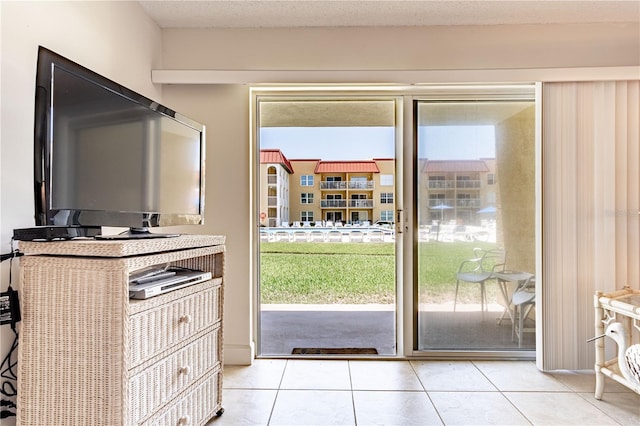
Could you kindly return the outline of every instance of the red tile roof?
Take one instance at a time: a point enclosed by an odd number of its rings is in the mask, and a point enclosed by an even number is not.
[[[428,173],[449,172],[488,172],[489,169],[483,160],[426,160],[424,167],[424,172]]]
[[[279,149],[264,149],[260,151],[260,164],[278,164],[282,165],[289,174],[294,174],[293,168],[290,162]]]
[[[317,174],[324,173],[380,173],[379,169],[375,161],[371,160],[365,161],[319,161],[314,172]]]

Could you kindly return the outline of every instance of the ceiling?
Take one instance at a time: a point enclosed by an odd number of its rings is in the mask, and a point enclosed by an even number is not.
[[[153,0],[139,2],[151,18],[162,28],[256,28],[335,27],[406,26],[499,25],[559,23],[640,22],[640,0],[627,0],[619,1],[599,0],[585,1],[577,0],[563,1],[559,0],[513,1],[471,1],[437,0],[428,1],[380,0],[288,0],[284,1],[264,0],[197,1],[189,0]]]

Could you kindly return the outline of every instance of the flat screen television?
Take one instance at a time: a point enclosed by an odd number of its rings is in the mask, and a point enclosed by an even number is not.
[[[37,226],[98,227],[125,227],[130,229],[119,236],[101,236],[105,238],[137,238],[170,236],[175,234],[150,233],[149,228],[155,227],[204,223],[205,126],[49,50],[40,46],[38,53],[35,100],[34,158],[35,164],[35,219]]]

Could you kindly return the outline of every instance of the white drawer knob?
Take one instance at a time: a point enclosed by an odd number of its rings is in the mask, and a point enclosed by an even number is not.
[[[181,316],[179,320],[180,323],[184,323],[187,324],[191,322],[192,320],[192,319],[191,315],[187,314],[186,314],[182,316]]]
[[[179,425],[189,425],[190,423],[190,417],[189,415],[185,415],[181,417],[180,418],[178,422]]]
[[[186,366],[179,368],[179,374],[189,375],[191,371],[191,367],[190,366]]]

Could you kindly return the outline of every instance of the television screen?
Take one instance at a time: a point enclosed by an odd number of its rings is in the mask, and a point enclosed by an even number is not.
[[[129,227],[141,234],[146,234],[149,227],[203,223],[204,211],[204,126],[48,50],[40,48],[38,59],[35,136],[36,225]]]

